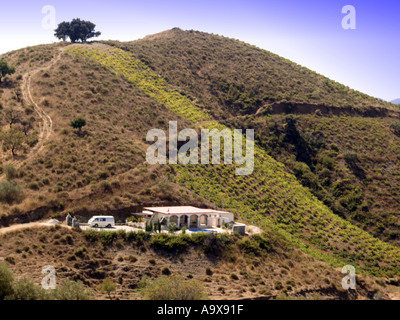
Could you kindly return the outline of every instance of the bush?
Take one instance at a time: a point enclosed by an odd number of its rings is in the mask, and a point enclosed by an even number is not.
[[[259,245],[256,241],[253,240],[253,241],[248,238],[244,238],[237,242],[239,248],[241,248],[245,253],[257,255],[260,254],[261,251]]]
[[[110,245],[113,241],[116,236],[116,233],[111,231],[100,231],[98,234],[99,237],[102,244],[105,245]]]
[[[164,267],[162,270],[162,274],[165,275],[170,275],[171,273],[170,269],[168,267]]]
[[[7,296],[13,294],[13,275],[11,271],[7,266],[6,264],[2,263],[0,263],[0,300],[4,300]]]
[[[172,222],[171,223],[170,222],[168,226],[168,230],[171,234],[172,233],[176,232],[177,228],[177,227],[176,223]]]
[[[12,180],[16,178],[17,176],[17,169],[12,165],[8,164],[4,166],[3,170],[6,176],[7,180]]]
[[[86,240],[90,241],[92,243],[96,241],[97,241],[98,237],[98,232],[94,230],[88,230],[86,231],[85,232],[85,236]]]
[[[199,281],[195,280],[186,280],[178,276],[166,277],[168,276],[162,276],[156,280],[150,281],[147,277],[141,281],[142,287],[141,293],[144,299],[149,300],[203,300],[208,299],[203,286]]]
[[[231,279],[235,280],[239,280],[239,277],[234,273],[231,274]]]
[[[181,233],[184,234],[186,234],[187,227],[184,225],[181,229]]]
[[[396,134],[400,134],[400,121],[399,121],[392,123],[390,126],[390,127]]]
[[[193,244],[199,245],[203,245],[205,240],[207,236],[207,234],[203,232],[196,232],[191,234],[190,239]]]
[[[209,267],[207,267],[205,271],[207,273],[205,274],[209,276],[213,275],[213,272],[211,268]]]
[[[151,244],[155,249],[159,249],[168,251],[172,251],[185,250],[188,246],[190,242],[190,237],[187,235],[180,235],[178,236],[161,233],[162,234],[157,234],[153,236],[151,240]]]
[[[105,279],[104,279],[99,288],[100,290],[101,291],[107,293],[110,300],[112,300],[111,293],[112,292],[116,291],[116,284],[113,283],[111,279],[107,278]]]
[[[276,290],[280,290],[283,289],[283,283],[282,285],[281,281],[276,281],[275,284],[275,288]]]
[[[49,299],[60,300],[90,300],[93,294],[89,289],[85,288],[84,284],[80,281],[75,282],[75,281],[64,279],[62,282],[61,286],[59,286],[55,289],[49,292]]]
[[[6,202],[10,204],[16,201],[21,197],[22,193],[22,192],[19,186],[15,182],[6,180],[7,181],[1,181],[0,184],[0,202]]]
[[[151,258],[153,259],[149,259],[149,262],[151,265],[155,265],[156,263],[155,259]]]
[[[76,248],[74,252],[75,255],[81,258],[84,258],[87,254],[87,248],[85,246],[81,246],[81,247]]]
[[[210,233],[212,234],[207,234],[205,238],[204,239],[203,249],[205,254],[212,253],[217,255],[220,254],[231,245],[232,241],[232,240],[228,234],[218,234]]]
[[[252,236],[252,240],[253,240],[258,244],[260,248],[267,251],[271,251],[272,250],[272,246],[270,241],[266,238],[265,237],[258,234],[256,234]]]
[[[30,280],[25,277],[15,282],[13,286],[13,293],[11,297],[8,299],[17,300],[40,300],[44,299],[46,294],[43,288],[40,287],[35,284]]]
[[[153,230],[153,224],[151,220],[148,224],[148,222],[145,223],[145,231],[148,232],[152,232]]]
[[[125,220],[128,222],[133,222],[134,223],[138,221],[136,217],[134,216],[130,216],[132,217],[129,217]]]
[[[345,152],[343,156],[345,161],[348,163],[356,163],[354,162],[358,161],[358,157],[357,153],[352,151],[347,151],[349,152]]]
[[[38,182],[31,182],[30,184],[29,182],[28,188],[32,190],[37,190],[39,189],[39,185]]]
[[[101,192],[108,193],[112,193],[112,188],[111,184],[107,181],[101,181],[99,185],[101,190],[103,191]]]
[[[138,233],[134,231],[128,231],[126,234],[126,240],[131,241],[133,241],[137,239],[138,237]]]
[[[134,263],[138,260],[137,257],[133,256],[134,255],[130,255],[126,258],[125,259],[132,263]]]

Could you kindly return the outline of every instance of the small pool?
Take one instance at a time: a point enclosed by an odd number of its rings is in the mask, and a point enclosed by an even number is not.
[[[194,232],[200,232],[211,233],[215,233],[218,231],[213,230],[201,229],[190,229],[187,231]]]

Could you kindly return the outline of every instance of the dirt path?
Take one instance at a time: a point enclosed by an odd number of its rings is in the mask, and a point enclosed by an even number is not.
[[[0,229],[0,235],[6,233],[24,229],[29,228],[37,227],[50,226],[54,226],[55,224],[50,223],[47,221],[37,221],[39,222],[35,222],[20,224],[13,225],[9,227],[1,228]],[[60,224],[58,224],[62,227],[67,227],[66,225]]]
[[[39,140],[37,144],[29,152],[23,160],[14,159],[6,163],[11,164],[18,168],[22,165],[23,162],[31,158],[36,154],[42,150],[45,142],[49,139],[53,131],[53,122],[51,118],[34,100],[32,96],[31,89],[31,78],[39,72],[47,70],[53,67],[60,59],[65,48],[62,48],[54,59],[51,60],[49,64],[45,66],[26,73],[23,75],[23,79],[21,87],[24,101],[27,105],[31,104],[42,121],[40,125],[38,140]],[[0,180],[5,179],[5,174],[0,175]]]

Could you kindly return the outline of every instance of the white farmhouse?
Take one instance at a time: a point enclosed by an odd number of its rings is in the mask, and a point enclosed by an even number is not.
[[[167,225],[173,221],[180,228],[185,225],[188,228],[200,228],[221,227],[225,223],[234,223],[234,214],[229,212],[210,209],[204,209],[191,206],[171,206],[169,207],[145,207],[143,213],[144,214],[148,214],[152,216],[152,221],[155,222],[160,221],[162,224]]]

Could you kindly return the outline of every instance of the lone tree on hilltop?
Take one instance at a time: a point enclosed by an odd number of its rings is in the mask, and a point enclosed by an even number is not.
[[[5,61],[0,61],[0,84],[3,77],[9,74],[10,75],[14,73],[15,73],[15,68],[13,67],[8,66],[7,62]]]
[[[69,36],[70,30],[70,23],[68,22],[61,22],[58,26],[56,30],[54,35],[59,39],[61,39],[65,42]]]
[[[77,18],[72,20],[71,22],[61,22],[55,31],[55,35],[58,39],[62,39],[64,42],[68,37],[72,43],[79,41],[86,42],[90,38],[101,36],[101,32],[95,30],[96,25],[94,23]]]
[[[80,132],[81,132],[81,128],[86,125],[86,120],[83,118],[77,118],[73,120],[72,120],[70,124],[70,126],[74,128],[74,129],[78,129],[79,131]]]

